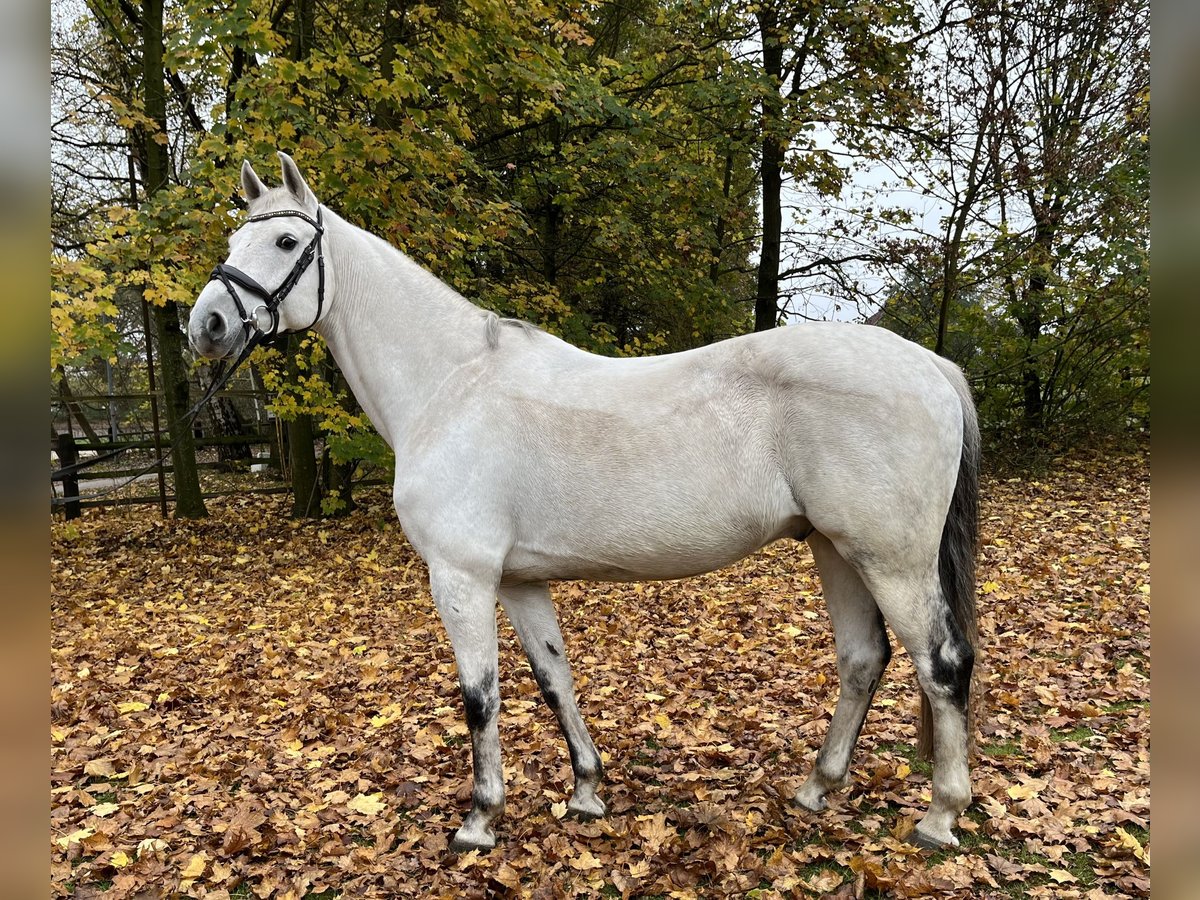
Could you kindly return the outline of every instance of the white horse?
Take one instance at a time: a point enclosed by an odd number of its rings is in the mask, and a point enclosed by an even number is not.
[[[359,401],[397,457],[393,502],[406,536],[428,564],[432,594],[453,646],[474,755],[473,805],[452,843],[455,850],[492,848],[505,797],[498,730],[496,598],[511,619],[547,703],[556,715],[569,747],[576,785],[568,809],[582,817],[603,817],[600,760],[580,713],[548,582],[558,579],[645,580],[681,578],[727,565],[782,537],[808,541],[817,562],[835,634],[840,693],[826,741],[795,801],[809,810],[823,809],[827,792],[845,786],[852,750],[891,651],[884,623],[889,624],[914,662],[923,696],[923,746],[934,753],[932,804],[916,828],[916,842],[928,846],[958,845],[952,830],[970,800],[967,715],[974,658],[978,429],[968,387],[956,366],[884,329],[833,323],[787,327],[654,358],[616,359],[592,355],[529,325],[482,311],[388,244],[321,207],[292,160],[281,152],[283,186],[268,190],[247,162],[241,180],[251,216],[230,238],[230,256],[200,295],[190,316],[189,341],[206,358],[233,358],[266,334],[310,328],[323,336]]]

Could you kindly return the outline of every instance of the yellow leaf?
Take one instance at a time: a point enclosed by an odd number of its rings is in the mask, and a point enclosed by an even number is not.
[[[84,766],[84,774],[98,777],[109,777],[115,774],[115,768],[111,759],[107,758],[99,758],[87,761]]]
[[[1118,826],[1115,830],[1119,840],[1121,848],[1130,852],[1139,860],[1148,864],[1149,862],[1148,854],[1136,837],[1127,832],[1124,828]]]
[[[84,828],[75,831],[63,837],[56,840],[56,842],[60,847],[67,848],[72,844],[79,843],[95,834],[95,830],[90,828]]]
[[[645,877],[650,874],[651,868],[649,861],[643,859],[629,865],[628,869],[630,877],[639,879]]]
[[[660,713],[653,717],[653,720],[662,730],[667,731],[671,730],[671,723],[668,717],[664,713]]]
[[[900,779],[906,779],[912,770],[910,766],[906,763],[901,763],[896,770],[896,777]]]
[[[204,872],[207,866],[208,857],[206,852],[202,851],[193,856],[186,867],[182,870],[181,877],[184,879],[195,879],[200,877]]]
[[[149,708],[149,704],[139,701],[129,701],[116,704],[117,708],[122,714],[143,711]]]
[[[387,808],[387,804],[382,801],[382,791],[370,795],[358,794],[347,803],[348,808],[365,815],[375,816]]]
[[[402,717],[403,713],[402,707],[398,704],[389,704],[381,710],[379,714],[371,718],[369,721],[371,728],[381,728],[396,721]]]
[[[120,809],[119,804],[109,802],[97,804],[89,809],[90,814],[101,817],[105,817],[114,813]]]
[[[565,817],[567,810],[567,803],[563,801],[551,805],[552,815],[557,819],[561,819]]]
[[[117,868],[123,868],[129,865],[133,861],[124,851],[120,851],[115,852],[110,859],[110,864]]]
[[[994,592],[1001,586],[995,581],[990,580],[983,583],[980,590],[985,594],[989,594]]]
[[[139,858],[144,855],[149,854],[153,855],[159,853],[164,852],[169,849],[168,843],[160,838],[147,838],[140,841],[137,847],[136,854]]]
[[[1013,785],[1007,789],[1007,794],[1011,799],[1019,801],[1027,800],[1036,797],[1045,785],[1043,781],[1034,780],[1024,784]]]
[[[568,862],[571,867],[581,871],[585,871],[602,867],[602,863],[598,860],[586,848],[581,851],[579,856],[573,858]]]

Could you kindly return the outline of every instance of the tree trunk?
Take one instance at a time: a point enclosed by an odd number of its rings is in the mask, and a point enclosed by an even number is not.
[[[1044,313],[1056,230],[1052,222],[1038,214],[1035,209],[1037,220],[1033,244],[1030,250],[1028,282],[1016,318],[1026,341],[1025,354],[1021,373],[1024,428],[1029,435],[1039,435],[1044,427],[1044,391],[1039,365],[1039,344],[1044,322]]]
[[[731,191],[734,159],[733,150],[728,150],[725,155],[722,188],[723,205],[721,211],[716,220],[714,228],[714,244],[712,260],[710,264],[709,279],[714,286],[718,284],[720,273],[720,267],[725,248],[725,233],[726,227],[725,212],[728,208]]]
[[[777,326],[779,315],[779,270],[780,266],[782,221],[781,199],[783,149],[778,139],[768,135],[764,137],[760,170],[762,190],[762,242],[757,277],[754,331],[769,330]]]
[[[557,194],[553,180],[549,180],[544,201],[544,216],[541,229],[542,275],[548,285],[556,285],[558,273],[558,252],[562,211],[557,202]],[[553,152],[553,165],[561,165],[562,137],[562,130],[560,118],[555,114],[549,125],[549,136]]]
[[[311,414],[302,414],[286,423],[288,450],[292,477],[293,499],[293,516],[297,518],[318,518],[321,514],[321,494],[315,447],[316,430]],[[295,384],[299,379],[299,369],[296,362],[300,341],[299,337],[292,335],[288,339],[285,351],[287,357],[288,379]]]
[[[199,518],[207,514],[198,477],[194,438],[189,424],[182,421],[190,406],[188,371],[183,358],[183,336],[176,303],[168,302],[161,306],[152,305],[152,314],[169,432],[172,440],[172,458],[175,493],[175,516],[181,518]],[[143,151],[146,196],[151,197],[167,184],[169,169],[166,144],[158,141],[167,135],[165,88],[163,60],[163,0],[145,0],[143,7],[143,85],[146,116],[154,123],[155,132],[146,135]]]
[[[317,432],[312,415],[305,413],[286,423],[293,492],[293,516],[297,518],[319,518],[321,514],[321,490],[315,444]],[[313,48],[315,37],[314,0],[293,0],[293,18],[288,51],[291,59],[299,61],[307,57]],[[285,350],[289,382],[298,383],[300,373],[295,359],[300,350],[300,337],[293,335],[288,337]]]
[[[758,14],[762,40],[763,67],[770,87],[763,99],[761,131],[762,137],[760,172],[762,199],[762,240],[757,276],[754,331],[763,331],[777,327],[779,315],[779,277],[782,231],[782,212],[781,205],[782,171],[786,148],[783,139],[783,102],[780,92],[782,85],[784,48],[779,35],[777,10],[768,3],[764,3]]]
[[[59,377],[58,390],[68,413],[68,421],[73,417],[90,442],[97,444],[102,441],[87,418],[85,413],[71,391],[64,366],[60,364],[55,367]]]

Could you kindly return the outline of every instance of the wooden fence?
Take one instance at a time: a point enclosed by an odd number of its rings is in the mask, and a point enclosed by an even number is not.
[[[163,515],[174,498],[168,491],[167,474],[174,471],[170,460],[171,434],[160,428],[156,409],[164,402],[160,392],[128,392],[107,394],[76,394],[69,397],[73,408],[66,416],[69,428],[53,434],[51,448],[58,457],[58,467],[51,471],[51,509],[63,511],[68,519],[77,517],[84,507],[158,504]],[[153,411],[150,429],[127,427],[113,440],[93,440],[77,435],[72,419],[82,407],[99,404],[109,407],[115,402],[149,403]],[[251,463],[277,471],[286,479],[288,473],[281,447],[285,446],[283,430],[278,420],[271,417],[268,422],[257,422],[255,427],[235,434],[197,435],[194,440],[198,450],[234,445],[268,448],[265,455],[251,452]],[[290,485],[247,485],[238,488],[206,491],[202,496],[206,499],[240,493],[283,493],[291,490]],[[145,476],[154,476],[158,487],[153,494],[114,496],[126,480],[131,485]],[[270,398],[266,392],[249,390],[219,391],[218,397],[257,401],[261,409]],[[124,454],[148,451],[152,454],[150,465],[119,464]],[[197,467],[202,470],[230,469],[229,462],[197,459]],[[102,429],[92,427],[91,432],[98,435]],[[88,488],[101,481],[103,486]],[[190,426],[197,428],[199,419]]]

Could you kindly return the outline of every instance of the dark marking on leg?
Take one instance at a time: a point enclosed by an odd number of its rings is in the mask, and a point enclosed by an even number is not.
[[[477,784],[472,790],[472,801],[473,809],[484,815],[489,820],[498,816],[504,809],[504,799],[495,797],[491,792],[482,790]]]
[[[871,679],[867,689],[868,700],[864,707],[862,715],[855,730],[851,746],[856,745],[863,727],[875,694],[881,681],[882,675],[890,662],[893,654],[892,648],[888,638],[885,621],[881,612],[877,611],[877,630],[876,635],[879,641],[879,654],[878,671]]]
[[[936,685],[943,689],[957,706],[965,712],[969,702],[971,681],[975,658],[975,653],[969,642],[964,638],[955,623],[948,618],[945,624],[945,636],[935,644],[930,655],[931,674]]]
[[[529,660],[532,672],[538,685],[539,689],[550,708],[557,711],[559,700],[558,696],[554,688],[554,684],[549,673],[531,657]]]
[[[603,764],[598,754],[590,748],[582,750],[573,742],[568,740],[568,749],[571,761],[572,769],[577,781],[597,782],[603,777]]]
[[[479,683],[470,685],[462,683],[461,688],[468,727],[473,733],[486,727],[498,713],[499,705],[497,674],[494,670],[486,671]]]
[[[560,656],[560,652],[554,645],[550,640],[545,641],[545,645],[547,649],[552,655],[556,656]]]

